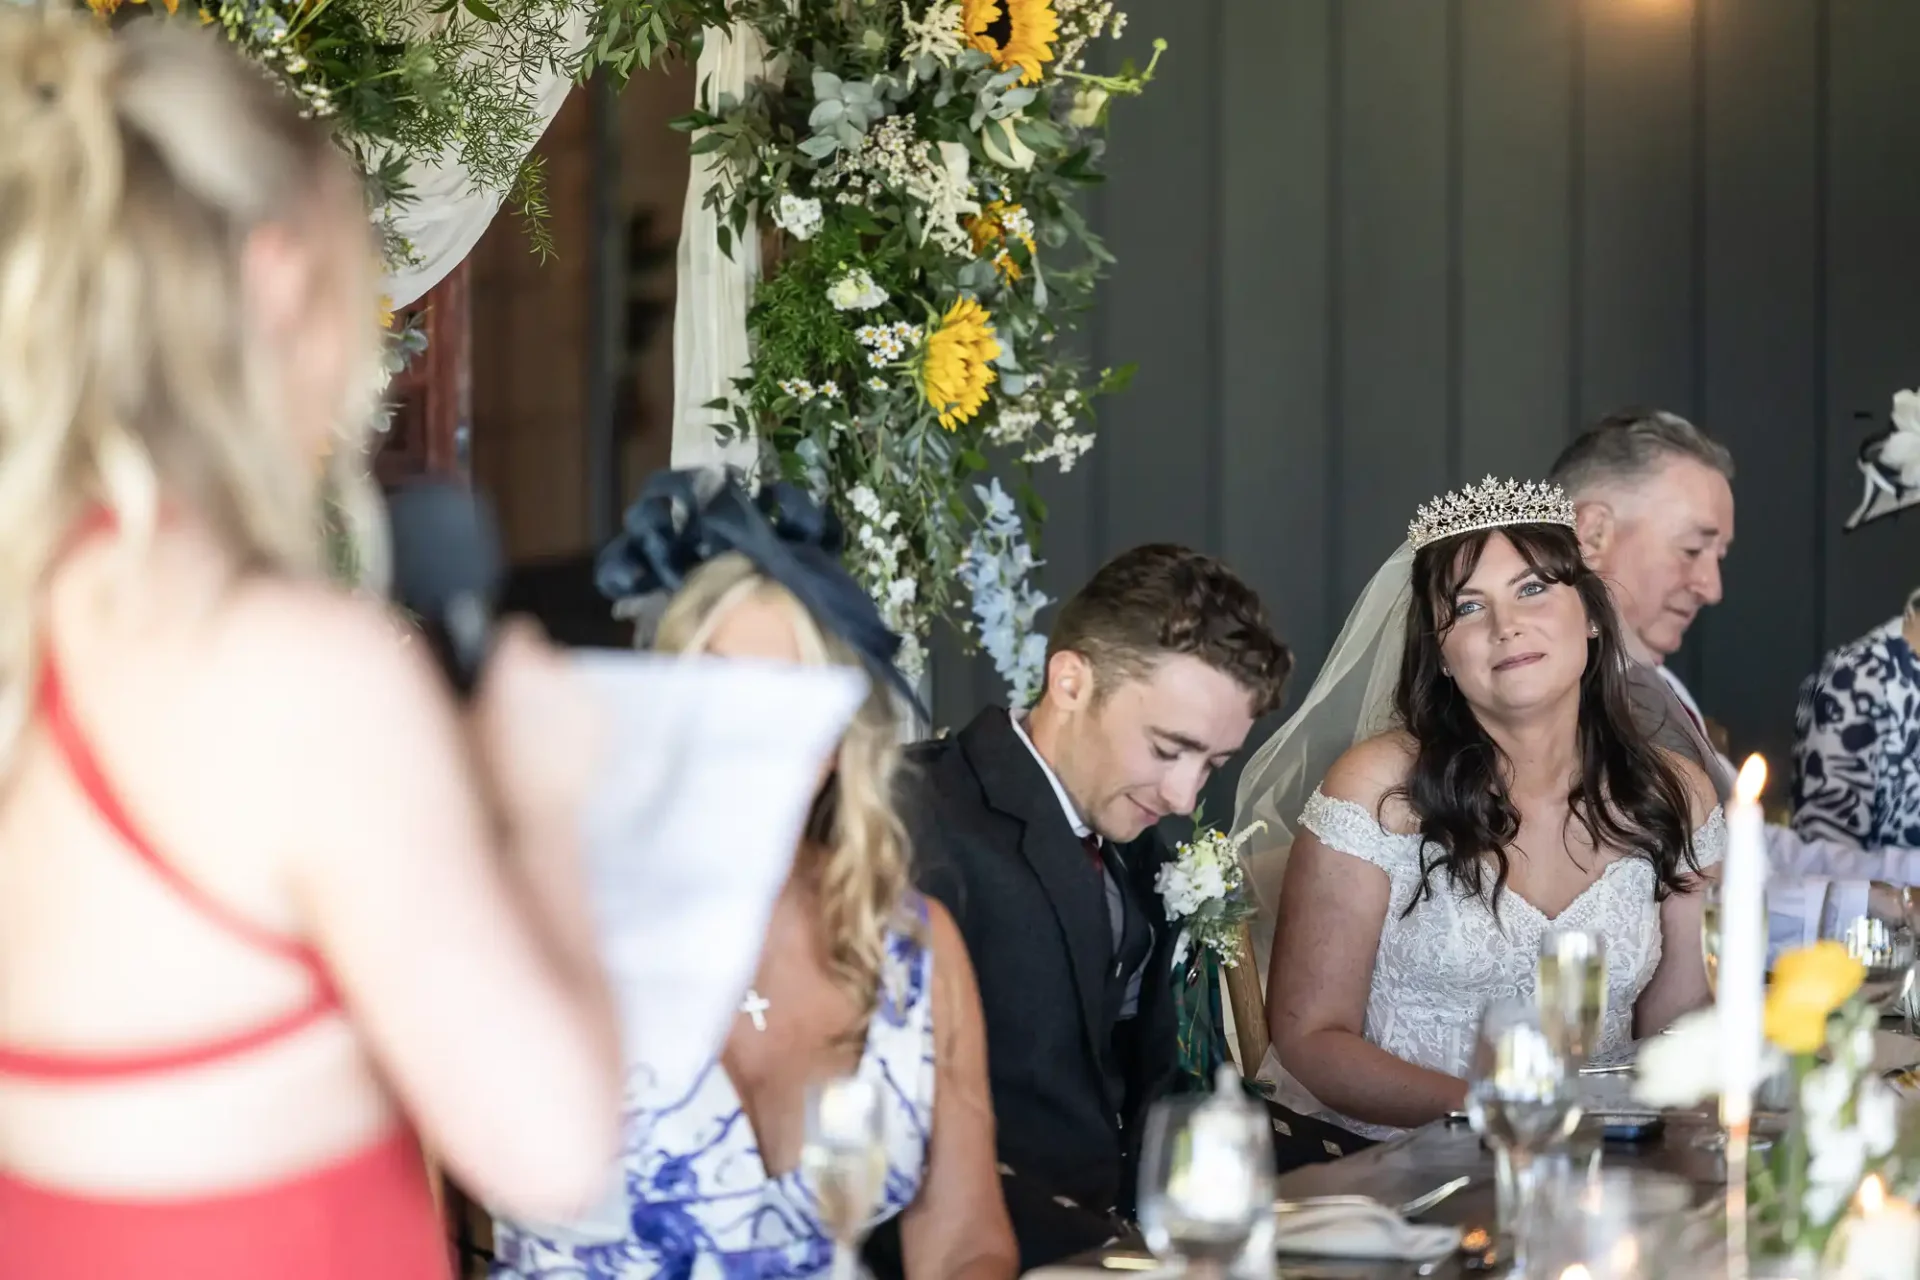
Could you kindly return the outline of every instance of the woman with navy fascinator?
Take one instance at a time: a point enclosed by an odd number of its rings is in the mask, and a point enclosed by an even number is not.
[[[999,1186],[979,997],[964,943],[946,911],[910,888],[906,831],[893,806],[903,707],[918,706],[892,661],[900,642],[839,561],[840,529],[832,514],[789,485],[771,485],[754,496],[717,471],[669,471],[653,476],[598,563],[600,589],[637,620],[640,643],[658,652],[863,669],[870,690],[825,773],[789,879],[775,906],[758,970],[722,1052],[690,1089],[659,1097],[641,1063],[628,1073],[621,1230],[498,1222],[495,1278],[683,1275],[697,1267],[784,1277],[823,1275],[836,1268],[829,1186],[804,1164],[810,1096],[828,1081],[848,1081],[876,1102],[886,1168],[863,1228],[898,1217],[904,1266],[911,1275],[989,1280],[1015,1274],[1017,1257]],[[726,816],[714,815],[714,856],[724,856]]]

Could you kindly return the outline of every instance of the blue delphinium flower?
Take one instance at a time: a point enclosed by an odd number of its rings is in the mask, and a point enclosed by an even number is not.
[[[1007,686],[1010,703],[1017,708],[1030,705],[1042,684],[1047,638],[1034,628],[1038,613],[1051,600],[1029,583],[1030,574],[1040,563],[1034,558],[1012,498],[1005,493],[996,477],[988,486],[974,486],[984,512],[960,565],[959,578],[971,593],[972,609],[981,642]]]

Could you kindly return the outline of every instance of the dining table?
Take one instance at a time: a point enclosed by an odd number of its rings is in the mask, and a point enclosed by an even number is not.
[[[1391,1206],[1407,1203],[1463,1178],[1468,1181],[1432,1208],[1416,1214],[1412,1220],[1459,1226],[1468,1241],[1491,1244],[1496,1218],[1495,1159],[1462,1116],[1429,1124],[1337,1160],[1301,1167],[1281,1175],[1275,1188],[1281,1202],[1340,1195],[1360,1195]],[[1679,1178],[1691,1185],[1696,1206],[1722,1195],[1726,1184],[1725,1156],[1708,1141],[1718,1130],[1711,1110],[1665,1111],[1658,1134],[1637,1143],[1606,1141],[1599,1120],[1583,1121],[1563,1149],[1570,1158],[1585,1163],[1597,1155],[1604,1167],[1646,1170]],[[1508,1270],[1496,1251],[1482,1248],[1422,1262],[1278,1255],[1273,1280],[1400,1280],[1417,1277],[1445,1280],[1499,1276]],[[1068,1265],[1077,1270],[1096,1269],[1116,1277],[1160,1272],[1162,1264],[1147,1254],[1121,1248],[1075,1259]]]

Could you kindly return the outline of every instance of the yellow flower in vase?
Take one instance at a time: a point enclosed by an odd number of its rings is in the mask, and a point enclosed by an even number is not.
[[[1867,971],[1839,942],[1827,940],[1784,953],[1776,963],[1766,1001],[1764,1026],[1767,1039],[1788,1053],[1803,1054],[1817,1052],[1826,1042],[1828,1018],[1861,987]]]
[[[974,417],[987,398],[987,389],[997,378],[991,363],[1002,353],[988,314],[974,299],[964,298],[954,304],[926,340],[921,369],[923,392],[926,402],[937,412],[941,426],[950,431]]]
[[[1050,0],[963,0],[964,31],[969,45],[987,54],[999,69],[1022,68],[1021,85],[1037,84],[1043,76],[1043,64],[1055,60],[1054,48],[1059,38],[1058,19]]]

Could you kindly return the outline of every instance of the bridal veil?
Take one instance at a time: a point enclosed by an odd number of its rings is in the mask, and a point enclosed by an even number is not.
[[[1262,821],[1266,827],[1247,843],[1243,856],[1258,907],[1250,930],[1261,982],[1265,985],[1281,885],[1296,826],[1305,803],[1338,758],[1354,744],[1389,729],[1394,717],[1393,697],[1401,663],[1410,602],[1412,547],[1404,541],[1372,578],[1350,614],[1303,702],[1281,728],[1258,750],[1241,775],[1237,790],[1232,832]]]

